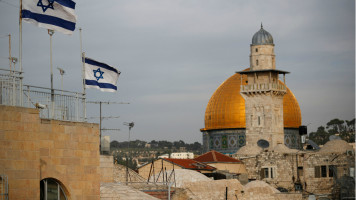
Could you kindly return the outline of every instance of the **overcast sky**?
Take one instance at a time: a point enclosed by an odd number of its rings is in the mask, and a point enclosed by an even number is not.
[[[199,129],[204,127],[204,114],[209,99],[220,84],[236,72],[249,67],[249,49],[252,37],[259,29],[262,21],[265,29],[271,33],[274,39],[277,68],[291,72],[286,78],[287,84],[297,98],[301,109],[303,125],[308,125],[308,132],[315,131],[320,126],[335,118],[350,120],[355,117],[355,0],[273,0],[269,1],[217,0],[107,0],[103,1],[85,0],[76,0],[77,28],[72,37],[56,32],[53,37],[54,67],[65,68],[64,89],[81,92],[81,78],[80,42],[78,27],[83,29],[83,48],[87,56],[116,67],[122,72],[118,81],[118,93],[106,93],[91,89],[87,90],[88,101],[104,101],[127,102],[131,104],[113,105],[103,105],[103,116],[120,116],[119,119],[104,120],[103,128],[121,128],[120,132],[104,132],[104,135],[110,135],[112,140],[125,141],[128,137],[128,128],[122,123],[135,121],[135,126],[132,130],[131,138],[149,141],[154,140],[183,140],[187,142],[201,142],[202,137]],[[23,69],[25,73],[24,84],[46,87],[50,87],[49,46],[49,37],[46,30],[24,22],[23,27]],[[12,55],[18,58],[18,1],[10,0],[0,0],[0,68],[8,70],[8,41],[5,35],[12,34],[13,42]],[[99,105],[88,105],[88,117],[99,116]],[[54,87],[60,89],[60,75],[56,69],[54,77]]]

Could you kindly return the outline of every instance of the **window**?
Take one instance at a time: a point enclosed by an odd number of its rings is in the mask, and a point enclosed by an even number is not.
[[[40,200],[67,200],[67,197],[64,192],[63,189],[58,182],[54,179],[49,178],[47,179],[43,179],[40,183]]]
[[[335,172],[336,173],[335,169],[336,171],[336,166],[332,165],[328,166],[324,165],[325,166],[317,166],[313,167],[315,168],[315,178],[332,177],[334,177]]]
[[[334,171],[336,174],[336,167],[334,165],[330,165],[329,168],[329,177],[334,177]]]
[[[327,167],[325,166],[321,166],[321,177],[327,177]]]
[[[258,116],[258,125],[260,125],[260,116]]]
[[[256,48],[255,51],[258,52],[258,48]]]
[[[258,60],[256,60],[256,65],[258,65]]]
[[[260,175],[261,176],[261,180],[265,178],[270,178],[272,179],[276,177],[275,172],[275,171],[274,167],[263,167],[265,168],[261,168]]]
[[[320,178],[320,166],[315,166],[315,178]]]

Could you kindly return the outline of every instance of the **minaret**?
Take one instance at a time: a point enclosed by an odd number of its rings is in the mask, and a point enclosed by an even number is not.
[[[271,34],[264,30],[261,23],[261,28],[258,32],[254,34],[250,48],[250,71],[237,72],[241,74],[247,75],[247,82],[241,85],[240,93],[245,100],[246,132],[246,145],[257,145],[257,141],[261,139],[267,140],[272,148],[279,143],[284,143],[283,103],[283,97],[286,93],[285,80],[285,74],[290,73],[276,69],[273,38]],[[283,74],[284,85],[279,80],[279,75]]]

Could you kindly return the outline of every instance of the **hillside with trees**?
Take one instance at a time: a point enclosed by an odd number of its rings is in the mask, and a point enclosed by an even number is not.
[[[163,140],[164,141],[159,141],[153,140],[149,142],[138,140],[133,140],[135,141],[130,141],[130,145],[127,140],[123,142],[113,141],[110,143],[110,147],[111,155],[113,155],[116,163],[124,165],[128,164],[131,169],[136,169],[137,165],[144,163],[149,162],[161,155],[166,154],[170,154],[176,152],[191,152],[195,154],[202,154],[202,145],[198,142],[190,143],[186,143],[181,140],[172,142]]]

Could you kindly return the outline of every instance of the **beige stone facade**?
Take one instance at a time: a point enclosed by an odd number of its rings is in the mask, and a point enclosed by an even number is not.
[[[113,156],[105,155],[100,155],[100,171],[101,183],[110,183],[114,182],[114,169]]]
[[[276,69],[275,57],[274,50],[274,45],[251,45],[250,48],[250,64],[251,70],[255,70],[272,69]]]
[[[236,154],[235,156],[245,163],[248,174],[249,180],[263,180],[276,188],[281,187],[286,189],[290,192],[296,192],[296,185],[300,185],[300,192],[306,195],[311,194],[323,194],[335,199],[339,199],[335,196],[340,196],[340,192],[345,185],[340,184],[338,180],[347,177],[354,179],[355,175],[351,173],[355,166],[355,159],[354,155],[347,155],[347,153],[323,153],[310,151],[288,152],[278,152],[272,150],[268,151],[265,151],[257,155],[246,155]]]
[[[96,200],[100,198],[100,177],[99,132],[98,125],[93,124],[40,119],[38,110],[34,109],[5,106],[0,106],[0,174],[8,176],[9,192],[9,197],[11,200],[24,199],[40,199],[40,181],[44,179],[49,178],[56,180],[64,190],[68,198],[74,200]]]

